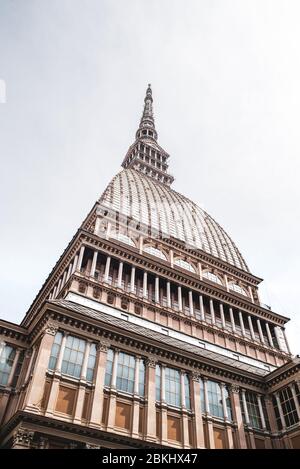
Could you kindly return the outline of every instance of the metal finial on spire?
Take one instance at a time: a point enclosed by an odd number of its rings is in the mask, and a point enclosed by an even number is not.
[[[141,119],[139,128],[136,135],[137,138],[149,138],[157,140],[157,133],[155,129],[154,119],[153,114],[153,102],[151,85],[149,83],[146,91],[146,95],[144,99],[144,105],[143,114]]]

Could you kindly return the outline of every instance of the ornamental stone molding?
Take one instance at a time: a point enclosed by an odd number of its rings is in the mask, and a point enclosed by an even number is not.
[[[197,382],[199,382],[201,378],[201,377],[200,373],[196,372],[192,372],[191,375],[191,377],[192,381]]]
[[[107,352],[107,351],[110,347],[111,344],[109,340],[103,339],[102,339],[97,343],[96,348],[97,351]]]
[[[100,447],[102,446],[93,444],[86,443],[85,448],[86,449],[94,449],[98,450],[102,448]]]
[[[34,432],[29,430],[25,428],[20,427],[13,435],[13,446],[17,446],[18,445],[28,447],[29,448],[34,436]]]
[[[230,387],[230,391],[233,393],[238,394],[240,391],[240,387],[237,385],[236,384],[232,384]]]
[[[157,358],[154,356],[148,356],[145,363],[146,363],[146,366],[151,368],[155,368],[157,363]]]
[[[48,322],[43,330],[44,334],[48,334],[54,336],[55,336],[56,333],[58,329],[58,327],[57,323],[49,322]]]

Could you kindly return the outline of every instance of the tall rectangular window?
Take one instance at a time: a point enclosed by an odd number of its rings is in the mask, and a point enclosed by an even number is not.
[[[111,384],[112,372],[114,356],[114,352],[112,349],[108,349],[107,354],[106,368],[105,379],[105,384],[106,386],[110,386]]]
[[[224,418],[223,405],[222,400],[221,389],[219,383],[212,381],[208,380],[207,383],[207,389],[209,405],[210,414],[216,417]]]
[[[283,414],[285,421],[286,426],[289,427],[295,424],[299,421],[292,392],[290,388],[288,387],[280,391],[279,390],[279,395]]]
[[[161,367],[160,365],[156,365],[156,401],[160,402],[161,400]]]
[[[133,393],[134,389],[134,380],[135,362],[135,358],[131,355],[126,354],[128,353],[119,352],[118,360],[117,377],[117,390],[122,391]]]
[[[122,352],[119,352],[118,358],[117,375],[117,379],[116,386],[118,390],[130,393],[133,393],[134,389],[135,365],[135,358],[132,356]]]
[[[262,428],[262,423],[260,415],[257,397],[257,395],[253,393],[247,391],[245,394],[246,398],[246,402],[249,416],[250,425],[254,428]]]
[[[187,373],[185,373],[184,376],[185,395],[185,404],[186,408],[190,410],[191,408],[191,404],[190,387],[190,381],[189,377]]]
[[[0,384],[5,385],[8,383],[9,376],[11,371],[16,353],[16,349],[13,347],[9,345],[4,345],[0,357]]]
[[[177,370],[170,368],[165,368],[165,395],[167,404],[179,407],[181,406],[180,385],[180,372]]]
[[[96,360],[96,346],[95,344],[91,344],[90,350],[87,367],[87,373],[86,377],[87,381],[93,381],[94,375],[95,366]]]
[[[69,335],[67,338],[63,356],[61,371],[62,373],[76,378],[80,378],[86,346],[86,341],[77,337]],[[52,346],[48,368],[51,370],[55,370],[57,366],[57,362],[62,343],[63,333],[61,332],[57,332]],[[96,348],[95,344],[91,344],[90,351],[88,359],[86,379],[92,382],[96,358]]]
[[[145,365],[144,360],[140,359],[139,368],[139,394],[140,396],[144,396],[145,392]]]
[[[86,341],[73,336],[68,336],[67,339],[62,362],[62,367],[61,372],[74,377],[80,378],[83,361],[86,344]]]

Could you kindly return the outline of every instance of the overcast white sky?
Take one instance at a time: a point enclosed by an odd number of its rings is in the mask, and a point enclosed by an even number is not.
[[[293,353],[300,353],[299,278],[299,259],[300,219],[299,215],[300,93],[300,3],[296,0],[68,0],[0,0],[0,78],[6,82],[6,104],[0,104],[0,196],[1,224],[0,317],[19,323],[46,277],[87,213],[118,169],[128,147],[132,142],[141,115],[146,83],[152,83],[156,122],[160,144],[171,154],[170,170],[176,179],[173,187],[202,206],[226,229],[240,249],[253,273],[265,279],[261,288],[262,299],[277,312],[289,316],[292,320],[287,328]]]

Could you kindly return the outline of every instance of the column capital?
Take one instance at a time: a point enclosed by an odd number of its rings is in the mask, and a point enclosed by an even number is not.
[[[45,326],[43,330],[43,334],[48,334],[54,336],[58,330],[58,324],[53,322],[48,322]]]
[[[99,351],[107,352],[107,351],[110,347],[110,341],[105,339],[101,339],[96,345],[96,350]]]
[[[86,449],[101,449],[101,446],[99,445],[92,444],[86,443],[85,448]]]
[[[13,446],[20,445],[26,447],[30,447],[30,445],[32,441],[34,436],[34,432],[29,430],[21,427],[17,429],[17,430],[13,435]]]
[[[197,372],[193,372],[192,371],[191,376],[192,381],[197,382],[199,382],[201,378],[201,374]]]
[[[239,386],[235,384],[231,384],[230,386],[230,390],[232,393],[239,394],[240,390],[241,390]]]
[[[145,361],[146,366],[151,368],[155,368],[157,364],[158,361],[156,357],[154,356],[148,356]]]

